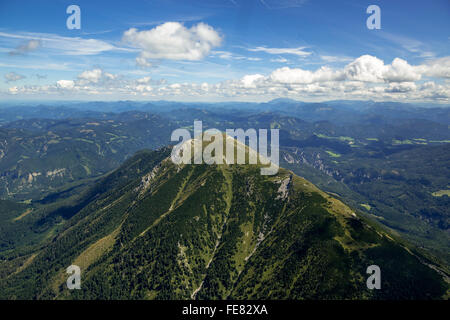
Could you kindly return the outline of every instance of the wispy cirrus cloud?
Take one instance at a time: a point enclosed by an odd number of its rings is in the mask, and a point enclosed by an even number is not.
[[[303,6],[308,0],[260,0],[261,4],[263,4],[266,8],[271,9],[283,9],[299,7]]]
[[[16,33],[0,32],[0,41],[10,45],[14,39],[19,40],[28,40],[27,44],[22,46],[16,47],[15,51],[19,50],[23,51],[32,49],[40,46],[46,49],[52,50],[56,53],[67,55],[95,55],[110,51],[135,51],[129,48],[119,47],[109,42],[91,38],[87,39],[79,37],[67,37],[46,33],[22,32]]]
[[[322,60],[329,63],[342,62],[349,62],[353,60],[351,57],[341,56],[322,55],[320,55],[320,56],[321,60]]]
[[[286,59],[282,57],[277,57],[279,58],[275,58],[270,60],[271,62],[280,63],[286,63],[290,62]]]
[[[284,54],[296,55],[301,57],[305,57],[310,55],[313,53],[311,52],[303,50],[307,48],[308,47],[287,48],[273,48],[262,46],[257,46],[259,47],[251,48],[247,48],[248,51],[255,52],[263,52],[269,54],[277,55]]]
[[[131,22],[128,25],[136,27],[155,26],[163,24],[167,22],[167,19],[163,20],[142,21]],[[197,16],[195,15],[193,16],[175,17],[169,20],[175,21],[180,23],[189,22],[200,21],[204,20],[207,16]]]
[[[399,46],[405,50],[422,58],[435,58],[435,53],[431,51],[427,45],[421,41],[412,38],[383,31],[376,34],[384,40],[387,40],[394,44]]]
[[[227,51],[215,50],[210,53],[214,56],[216,56],[222,59],[229,60],[241,60],[256,61],[260,61],[263,59],[256,57],[250,57],[237,54]]]
[[[0,62],[0,67],[13,68],[17,69],[44,70],[65,71],[73,71],[77,69],[81,66],[77,66],[67,63],[30,63],[18,64],[4,63]]]

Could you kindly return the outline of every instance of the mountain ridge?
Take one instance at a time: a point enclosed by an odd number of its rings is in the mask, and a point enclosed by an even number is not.
[[[54,237],[48,246],[30,255],[19,272],[8,275],[1,280],[0,297],[27,299],[306,299],[439,299],[448,290],[448,286],[437,272],[420,262],[415,253],[409,252],[386,232],[362,220],[357,213],[338,200],[322,191],[306,180],[281,167],[276,176],[260,176],[259,165],[176,165],[169,159],[170,147],[155,151],[144,151],[137,154],[88,192],[92,198],[84,207],[67,220],[63,231]],[[65,286],[65,268],[77,262],[82,269],[82,290],[69,291]],[[382,271],[382,289],[373,291],[366,288],[366,267],[378,263]]]

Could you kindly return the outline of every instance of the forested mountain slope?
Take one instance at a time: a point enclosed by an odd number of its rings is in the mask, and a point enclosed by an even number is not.
[[[369,224],[355,212],[338,200],[323,192],[306,180],[282,168],[275,176],[260,176],[260,165],[176,165],[171,160],[169,147],[160,150],[140,152],[89,191],[87,204],[66,221],[62,229],[46,247],[26,257],[20,257],[19,267],[6,270],[14,261],[1,262],[0,298],[12,299],[236,299],[439,299],[446,294],[448,287],[440,271],[414,249],[395,239],[375,225]],[[82,272],[81,290],[67,290],[65,269],[71,264],[80,265]],[[382,284],[381,290],[369,290],[366,285],[366,267],[377,264],[381,269]]]

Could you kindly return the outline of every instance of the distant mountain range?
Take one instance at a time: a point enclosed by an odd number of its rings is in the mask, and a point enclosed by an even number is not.
[[[180,109],[202,109],[227,114],[231,112],[273,112],[298,117],[307,121],[327,120],[348,123],[356,122],[368,117],[379,116],[389,120],[404,119],[424,119],[446,124],[450,124],[450,106],[438,104],[413,104],[394,102],[357,101],[343,100],[320,102],[303,102],[284,98],[262,103],[246,102],[228,102],[206,103],[200,102],[194,103],[163,101],[140,102],[132,101],[102,102],[49,102],[37,105],[33,103],[3,103],[0,107],[0,124],[7,122],[21,119],[42,118],[59,119],[73,117],[80,117],[99,116],[103,113],[117,113],[129,111],[137,111],[168,114]]]
[[[394,243],[401,262],[423,272],[432,286],[419,285],[428,296],[414,292],[413,297],[441,297],[442,281],[422,263],[431,265],[442,274],[450,275],[450,184],[450,108],[364,101],[338,101],[322,103],[307,103],[282,99],[266,103],[174,103],[165,101],[146,103],[128,101],[76,103],[58,105],[0,107],[0,277],[5,285],[1,296],[36,298],[51,297],[68,298],[123,297],[131,285],[136,298],[186,298],[201,286],[195,298],[259,298],[257,291],[264,283],[269,289],[263,293],[274,298],[327,297],[360,298],[407,297],[397,289],[398,283],[391,279],[395,291],[367,291],[364,286],[366,262],[376,264],[369,254],[373,249]],[[169,153],[169,148],[152,151],[138,151],[148,148],[153,150],[169,145],[171,132],[179,128],[192,129],[194,120],[202,120],[204,128],[280,129],[280,165],[285,168],[275,179],[255,177],[251,168],[227,167],[177,168],[166,164],[167,172],[180,171],[161,178],[157,185],[170,185],[173,190],[161,195],[162,208],[143,205],[140,196],[130,189],[154,180],[146,177]],[[311,268],[337,263],[324,258],[314,266],[314,253],[302,253],[291,262],[284,259],[276,262],[268,252],[282,252],[290,256],[288,249],[270,246],[257,255],[259,245],[249,261],[272,261],[281,270],[287,270],[287,263],[304,266],[288,277],[282,290],[269,285],[280,272],[247,263],[248,250],[255,248],[261,233],[270,239],[260,224],[267,214],[280,219],[279,226],[293,223],[289,216],[297,217],[302,221],[294,233],[300,234],[308,222],[288,204],[302,197],[290,187],[285,209],[278,210],[278,187],[290,175],[289,187],[298,186],[301,193],[316,192],[313,203],[327,222],[330,212],[319,198],[332,199],[332,204],[355,214],[330,224],[330,237],[339,243],[331,242],[331,256],[341,256],[346,265],[335,273],[350,278],[353,286],[344,289],[328,278],[330,291],[319,291],[316,281],[300,272],[308,270],[304,258],[311,260]],[[129,237],[143,242],[125,222],[129,211],[138,207],[134,223],[149,226],[170,208],[163,198],[173,201],[180,189],[179,204],[196,217],[202,212],[211,212],[205,237],[192,231],[190,242],[171,243],[151,253],[151,257],[164,256],[163,262],[184,286],[173,295],[168,295],[170,282],[152,279],[161,285],[157,288],[138,288],[138,282],[146,283],[147,272],[163,275],[161,264],[149,266],[140,253],[134,255]],[[254,200],[239,200],[253,222],[216,208],[217,203],[187,207],[191,193],[199,204],[208,196],[198,184],[195,175],[217,178],[223,186],[230,185],[223,177],[242,182],[226,190],[210,188],[221,201],[238,200],[253,183],[257,191]],[[105,291],[86,279],[90,292],[68,294],[62,288],[63,278],[53,278],[81,255],[81,259],[97,256],[85,271],[97,282],[105,281]],[[224,241],[229,233],[241,240],[222,242],[227,249],[207,266],[219,234]],[[136,280],[125,272],[136,261],[141,261],[145,276]],[[118,291],[112,288],[119,279],[107,276],[112,268],[131,283]],[[77,239],[72,230],[84,239],[82,231],[75,225],[86,222],[87,238],[76,245],[66,235]],[[182,249],[190,267],[173,266]],[[170,225],[190,229],[191,220],[172,221],[167,214]],[[311,292],[291,290],[304,276],[310,280],[303,284]],[[273,243],[283,243],[284,235],[293,240],[278,227]],[[307,216],[320,229],[319,217],[311,207]],[[233,217],[226,232],[218,227],[226,216]],[[265,275],[253,284],[245,277],[253,272]],[[354,218],[362,223],[364,236],[355,235],[360,229],[353,224]],[[154,191],[141,195],[154,203]],[[115,251],[118,243],[128,246],[128,251]],[[42,281],[31,274],[42,272],[48,268]],[[197,269],[201,275],[189,276],[188,268]],[[188,253],[198,244],[205,252]],[[415,273],[407,280],[396,274],[409,287]],[[117,211],[106,213],[99,209],[112,207]],[[356,251],[364,263],[357,267]],[[195,184],[188,192],[184,181]],[[286,242],[286,246],[295,251],[294,242]],[[413,255],[403,257],[405,246]],[[274,192],[266,195],[263,185]],[[226,281],[233,283],[232,288],[223,286]],[[144,240],[154,245],[154,238]],[[237,218],[239,227],[231,224]],[[368,231],[370,240],[364,240]],[[352,274],[342,273],[345,268]],[[242,237],[248,232],[250,238]]]

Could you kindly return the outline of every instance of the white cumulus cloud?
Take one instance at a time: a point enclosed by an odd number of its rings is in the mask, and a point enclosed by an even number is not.
[[[365,55],[340,68],[332,68],[325,66],[312,70],[285,67],[276,69],[267,74],[248,74],[241,77],[215,83],[198,83],[192,82],[168,83],[162,79],[156,80],[142,73],[140,78],[129,78],[123,75],[109,73],[99,68],[83,71],[73,80],[59,80],[54,85],[32,86],[13,86],[8,90],[8,94],[34,94],[39,93],[72,95],[93,95],[130,97],[145,97],[159,99],[172,99],[176,97],[183,99],[242,99],[261,100],[279,97],[285,97],[304,100],[363,99],[402,101],[426,101],[450,103],[450,81],[448,73],[449,56],[417,65],[411,65],[405,60],[396,57],[389,65],[376,57]]]
[[[126,43],[141,50],[139,55],[136,60],[139,65],[144,66],[149,66],[148,59],[188,60],[193,61],[202,59],[207,56],[214,47],[218,47],[222,43],[222,38],[214,28],[204,23],[199,23],[189,28],[178,22],[167,22],[149,30],[139,31],[134,27],[124,32],[122,40]]]
[[[418,69],[408,64],[408,62],[404,60],[399,58],[395,58],[390,66],[387,66],[383,74],[383,80],[390,82],[407,82],[416,81],[421,79],[421,75]]]
[[[73,89],[75,85],[74,81],[72,80],[58,80],[56,84],[57,88],[62,89]]]
[[[351,80],[363,81],[368,82],[383,82],[383,73],[385,69],[384,61],[373,56],[367,55],[363,55],[347,65],[344,69],[345,78]]]
[[[264,76],[260,74],[254,74],[252,75],[247,75],[242,78],[241,81],[245,89],[246,88],[256,88],[256,82],[264,78]]]
[[[295,68],[283,67],[276,70],[272,72],[270,76],[270,80],[274,82],[289,84],[307,84],[315,82],[320,82],[337,80],[341,77],[341,73],[334,71],[327,67],[322,67],[316,71],[312,71],[306,70],[299,68]]]
[[[445,78],[450,79],[450,56],[446,56],[448,57],[444,57],[432,60],[418,67],[419,71],[425,75],[426,76],[432,77]]]
[[[85,80],[88,82],[98,83],[98,82],[102,76],[102,70],[97,68],[98,69],[88,70],[87,70],[81,73],[78,77],[80,79]]]

